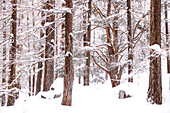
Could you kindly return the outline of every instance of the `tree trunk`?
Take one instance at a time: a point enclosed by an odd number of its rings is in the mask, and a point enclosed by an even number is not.
[[[55,50],[55,55],[58,55],[58,31],[57,22],[55,22],[55,43],[54,47],[55,45],[55,49],[54,52]],[[55,58],[55,68],[59,67],[58,66],[58,59]],[[58,77],[58,74],[56,72],[55,74],[55,79],[59,78]],[[58,14],[55,15],[56,19],[58,18]],[[54,68],[54,70],[55,70],[55,69]]]
[[[11,94],[8,97],[8,99],[7,106],[11,106],[14,105],[15,101],[15,98],[16,100],[19,96],[19,91],[15,91],[17,90],[13,88],[19,88],[20,86],[18,80],[17,82],[18,78],[16,78],[16,65],[15,61],[16,57],[16,32],[17,22],[16,24],[17,18],[17,0],[11,0],[12,8],[12,14],[11,19],[12,17],[12,23],[11,28],[12,26],[11,30],[12,29],[11,31],[12,37],[10,53],[9,52],[10,56],[9,58],[10,60],[10,67],[9,65],[10,74],[8,79],[8,83],[9,85],[8,89],[12,91],[8,92]]]
[[[32,79],[31,70],[31,65],[30,63],[28,68],[29,82],[29,96],[33,95],[32,94],[31,90],[32,88],[32,82],[31,77]],[[27,29],[29,32],[29,19],[30,21],[29,15],[29,11],[27,14]],[[30,52],[31,48],[30,47],[30,43],[28,43],[28,54]],[[30,37],[28,35],[28,41]],[[27,3],[27,5],[28,5],[28,4]]]
[[[168,25],[168,15],[167,4],[168,6],[167,0],[164,2],[165,8],[165,28],[166,36],[167,50],[169,47],[169,43],[170,45],[169,38]],[[169,52],[167,52],[168,56],[167,54],[167,73],[170,73],[170,57]]]
[[[32,65],[33,69],[33,74],[34,72],[33,76],[32,85],[33,83],[32,88],[32,95],[35,95],[35,64]],[[35,25],[35,19],[34,10],[32,8],[32,22],[33,28]],[[35,41],[33,36],[33,42],[34,40],[33,45],[33,49],[35,50],[36,49],[35,46]],[[34,7],[34,0],[32,0],[32,7]]]
[[[41,91],[42,77],[43,71],[42,67],[43,69],[43,61],[39,61],[38,64],[38,70],[39,70],[37,75],[36,86],[36,95]],[[41,18],[42,18],[41,22],[41,26],[44,27],[45,23],[45,18],[44,20],[45,14],[43,10],[41,13]],[[43,29],[44,29],[43,27],[40,31],[40,38],[43,38],[44,36],[44,34]],[[43,60],[44,56],[44,51],[41,51],[40,54],[40,58],[42,58]],[[40,45],[39,49],[40,51],[43,46],[41,42],[40,43],[39,47]],[[45,6],[41,7],[44,9],[45,9]]]
[[[111,76],[114,76],[115,80],[115,84],[117,87],[118,83],[118,80],[117,82],[118,76],[118,70],[119,66],[114,65],[117,64],[118,60],[118,53],[117,55],[118,51],[118,16],[116,16],[114,17],[113,28],[113,37],[114,39],[113,38],[114,51],[113,63],[114,63],[112,70],[113,68],[113,75]],[[118,14],[119,12],[119,8],[118,5],[120,4],[116,3],[114,4],[115,14],[119,15]]]
[[[5,89],[6,83],[6,62],[5,64],[6,60],[6,45],[3,45],[3,64],[2,77],[2,85],[5,91],[6,87]],[[6,96],[4,93],[1,98],[2,98],[1,106],[4,106],[6,102]],[[3,14],[5,17],[6,6],[6,2],[7,1],[3,0],[3,6],[4,4],[3,8],[3,12],[4,10]],[[6,27],[4,27],[3,32],[3,39],[6,40]],[[6,21],[4,24],[6,25]]]
[[[150,61],[150,71],[149,80],[148,97],[148,101],[152,102],[150,103],[162,104],[162,87],[161,70],[161,58],[160,54],[158,57],[152,55],[154,51],[155,50],[151,50],[150,53],[151,54]],[[150,26],[151,26],[150,31],[150,46],[157,44],[161,47],[161,0],[151,0],[151,9]]]
[[[127,0],[127,23],[128,37],[127,36],[128,40],[128,62],[129,60],[128,69],[128,75],[130,75],[133,69],[133,65],[132,67],[133,61],[133,45],[131,44],[133,44],[132,40],[131,25],[131,0]],[[128,82],[133,82],[133,77],[128,77]]]
[[[48,91],[50,90],[50,86],[52,85],[54,77],[54,48],[53,50],[54,46],[54,42],[55,36],[54,37],[55,21],[54,23],[55,19],[55,15],[53,13],[49,12],[47,13],[46,22],[52,22],[51,25],[49,25],[46,29],[46,34],[47,38],[46,36],[45,51],[45,59],[46,57],[45,63],[45,67],[44,67],[45,69],[43,86],[43,91]],[[46,4],[46,7],[48,10],[53,9],[55,2],[55,0],[48,0]]]
[[[65,23],[65,67],[64,84],[64,90],[63,94],[62,105],[71,106],[72,104],[72,94],[73,78],[74,75],[73,70],[73,43],[72,34],[71,36],[72,32],[72,27],[73,17],[72,13],[67,12],[66,14]],[[66,0],[66,7],[71,9],[73,6],[72,0]]]
[[[89,77],[90,73],[90,51],[87,51],[86,56],[87,60],[86,58],[86,67],[84,79],[84,86],[89,86],[89,79],[90,75]],[[91,20],[90,22],[91,14],[91,9],[92,5],[91,7],[92,0],[89,0],[88,5],[88,20],[87,35],[87,41],[86,39],[87,43],[87,46],[90,46],[91,32]]]
[[[112,87],[116,87],[116,77],[114,73],[115,73],[115,71],[112,65],[112,64],[114,61],[114,51],[112,47],[110,46],[108,46],[109,58],[109,66],[110,70],[109,74],[111,81]],[[106,27],[107,35],[107,42],[109,43],[113,43],[110,41],[111,39],[110,29],[109,26]],[[108,0],[107,13],[108,18],[110,16],[111,8],[111,0]]]

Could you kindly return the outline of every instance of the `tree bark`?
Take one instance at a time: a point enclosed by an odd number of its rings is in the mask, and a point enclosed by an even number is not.
[[[128,69],[128,75],[130,75],[133,69],[133,65],[132,67],[133,61],[133,47],[132,43],[133,45],[132,38],[131,28],[132,30],[131,25],[131,0],[127,0],[127,23],[128,37],[127,36],[128,40],[128,62],[129,60]],[[128,82],[133,82],[133,77],[128,77]]]
[[[168,25],[168,15],[167,4],[168,6],[167,0],[164,2],[165,10],[165,27],[166,37],[166,41],[167,49],[169,49],[169,43],[170,45],[169,38]],[[167,73],[170,73],[170,55],[168,51],[167,54]]]
[[[87,60],[86,58],[86,67],[84,79],[84,86],[89,86],[89,79],[90,75],[89,77],[90,73],[90,51],[87,51],[86,56]],[[91,9],[92,5],[91,7],[92,1],[93,0],[89,0],[88,5],[88,20],[87,35],[87,46],[90,46],[91,34],[91,20],[90,22],[91,14]]]
[[[45,66],[44,69],[45,67],[44,71],[45,69],[44,75],[43,90],[44,91],[49,91],[54,79],[54,45],[55,41],[54,43],[55,35],[54,36],[55,32],[54,34],[55,24],[55,15],[53,13],[49,12],[47,13],[46,22],[50,22],[52,24],[50,25],[46,28],[46,34],[47,38],[46,36],[45,51],[45,58],[46,58],[45,62]],[[47,10],[53,9],[55,2],[55,0],[49,0],[46,2],[46,6]]]
[[[10,56],[9,58],[10,60],[10,67],[9,65],[10,74],[8,79],[8,83],[9,85],[8,89],[12,91],[8,92],[11,94],[8,97],[8,99],[7,106],[11,106],[14,105],[15,101],[15,98],[16,100],[19,96],[19,91],[17,91],[13,88],[20,88],[20,85],[18,81],[18,78],[16,78],[16,61],[15,63],[16,55],[16,38],[17,22],[16,24],[17,18],[17,0],[11,0],[12,8],[12,17],[11,15],[12,22],[11,29],[12,29],[11,31],[12,37],[10,53],[9,52]]]
[[[72,104],[72,95],[73,79],[74,74],[73,67],[73,41],[71,33],[72,33],[72,26],[73,18],[73,14],[69,12],[66,12],[65,25],[65,67],[64,84],[64,90],[63,94],[62,105],[71,106]],[[73,6],[72,0],[66,0],[66,7],[71,9]]]
[[[3,45],[3,64],[2,77],[2,85],[5,89],[3,90],[7,89],[5,88],[6,82],[6,62],[5,64],[6,60],[6,45]],[[4,93],[1,98],[2,98],[1,106],[4,106],[6,102],[6,96]],[[4,10],[3,14],[5,17],[6,6],[6,2],[7,1],[3,0],[3,6],[4,4],[3,8],[3,12]],[[6,26],[4,26],[3,33],[3,39],[6,40]],[[4,24],[6,25],[6,20]]]
[[[151,50],[150,53],[151,54],[150,61],[150,71],[149,80],[148,97],[148,101],[152,102],[150,103],[162,104],[162,87],[161,70],[161,58],[160,54],[157,58],[156,54],[155,56],[152,55],[154,51],[155,50]],[[155,44],[159,45],[161,48],[161,0],[151,0],[151,9],[150,26],[150,46],[154,45]]]

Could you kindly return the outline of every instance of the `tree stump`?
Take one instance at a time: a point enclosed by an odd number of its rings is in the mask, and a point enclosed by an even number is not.
[[[122,90],[120,90],[119,93],[119,99],[123,99],[126,98],[126,92]]]
[[[131,97],[131,95],[127,94],[126,93],[124,90],[119,90],[119,99],[122,99]]]

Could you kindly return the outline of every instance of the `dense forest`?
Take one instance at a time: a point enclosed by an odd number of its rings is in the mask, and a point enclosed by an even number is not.
[[[89,87],[94,84],[104,84],[109,82],[111,88],[113,89],[127,82],[130,84],[136,81],[135,76],[148,71],[148,89],[145,101],[152,104],[156,104],[160,105],[164,102],[162,92],[162,75],[169,76],[170,70],[170,36],[169,32],[170,24],[170,0],[85,0],[1,0],[0,3],[0,83],[0,105],[5,107],[8,106],[14,106],[16,101],[20,99],[21,92],[30,97],[35,97],[40,94],[42,99],[49,99],[46,96],[39,93],[44,92],[57,91],[53,83],[59,79],[63,79],[63,83],[59,84],[64,88],[62,94],[54,93],[53,98],[62,98],[61,103],[62,106],[72,106],[73,98],[72,100],[73,87],[75,83],[81,85],[84,87]],[[123,90],[119,90],[119,99],[126,98],[133,98],[133,95],[127,94],[127,92]]]

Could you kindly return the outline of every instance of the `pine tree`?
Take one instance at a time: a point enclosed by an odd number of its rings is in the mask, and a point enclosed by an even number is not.
[[[71,106],[72,104],[72,94],[73,78],[74,74],[73,67],[73,46],[72,31],[73,15],[71,12],[66,12],[65,19],[65,66],[64,83],[64,90],[63,94],[62,105]],[[71,9],[73,6],[72,0],[66,0],[66,7]]]
[[[152,102],[150,103],[162,104],[162,89],[161,68],[161,57],[159,54],[158,56],[154,54],[153,55],[154,51],[155,50],[151,50],[150,53],[151,54],[150,59],[150,71],[149,80],[148,97],[148,101]],[[159,45],[161,48],[161,0],[151,0],[151,9],[150,26],[150,46],[151,46],[155,44]],[[154,55],[156,56],[153,56]]]

